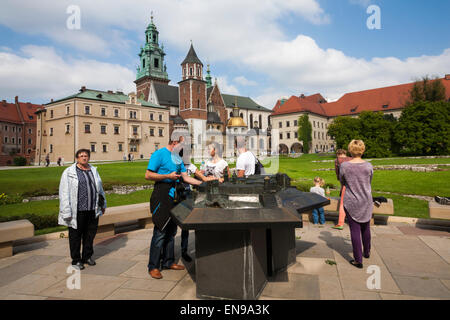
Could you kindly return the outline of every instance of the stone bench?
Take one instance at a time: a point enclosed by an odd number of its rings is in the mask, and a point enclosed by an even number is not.
[[[438,203],[433,200],[429,202],[429,212],[430,218],[437,219],[441,219],[450,220],[450,205],[442,205]]]
[[[33,237],[34,235],[34,226],[29,220],[23,219],[24,220],[19,220],[0,223],[0,258],[9,257],[13,255],[13,241],[26,238]]]
[[[99,222],[98,227],[96,238],[102,238],[112,236],[115,234],[115,224],[130,221],[137,220],[140,227],[145,228],[150,228],[152,225],[152,216],[151,218],[149,203],[144,203],[136,204],[107,208],[104,215],[99,218]]]
[[[379,219],[387,216],[394,215],[394,207],[393,200],[391,199],[387,199],[387,202],[381,203],[379,207],[377,207],[374,203],[373,208],[373,219],[372,217],[371,222],[372,226],[374,224],[374,220],[375,218]],[[338,197],[330,197],[330,204],[324,207],[324,211],[327,212],[339,212],[339,206],[340,198]]]

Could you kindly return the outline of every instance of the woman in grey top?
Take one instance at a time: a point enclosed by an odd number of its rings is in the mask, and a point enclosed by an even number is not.
[[[342,185],[346,187],[346,192],[344,198],[344,208],[350,229],[354,258],[350,263],[359,268],[363,267],[362,262],[363,250],[365,258],[369,258],[371,245],[370,220],[372,216],[373,204],[371,189],[371,183],[373,175],[373,168],[371,164],[361,159],[365,149],[364,141],[358,140],[352,140],[349,145],[348,149],[353,158],[352,160],[341,164],[339,176]],[[362,247],[361,244],[361,237],[362,239]]]

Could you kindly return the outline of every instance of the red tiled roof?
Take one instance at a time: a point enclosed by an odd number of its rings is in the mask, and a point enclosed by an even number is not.
[[[319,114],[326,117],[333,117],[343,115],[347,115],[358,114],[363,111],[386,111],[400,109],[404,107],[414,83],[405,84],[349,93],[344,94],[340,99],[334,102],[326,103],[317,103],[325,99],[319,94],[312,95],[304,98],[293,96],[282,105],[278,101],[273,111],[272,115],[276,115],[293,113],[309,111],[309,112]],[[446,89],[446,98],[450,100],[450,79],[442,78],[441,81]]]
[[[18,102],[19,111],[15,103],[9,103],[4,100],[0,102],[0,121],[15,123],[20,124],[23,122],[27,123],[31,123],[36,121],[36,116],[34,113],[42,106],[34,104],[28,103],[24,103]]]

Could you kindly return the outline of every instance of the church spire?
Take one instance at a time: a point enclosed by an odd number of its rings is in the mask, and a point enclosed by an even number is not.
[[[212,85],[212,78],[210,72],[210,66],[208,63],[207,68],[207,74],[205,78],[205,79],[207,83],[207,88],[210,88]]]

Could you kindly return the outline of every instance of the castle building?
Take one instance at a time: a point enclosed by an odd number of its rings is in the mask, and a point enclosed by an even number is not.
[[[157,39],[159,34],[152,18],[151,23],[146,31],[146,44],[140,53],[141,63],[137,73],[136,87],[137,95],[142,99],[151,103],[167,107],[170,114],[170,134],[175,130],[189,133],[193,153],[195,158],[209,156],[204,153],[207,142],[216,141],[222,146],[226,156],[234,153],[229,146],[227,151],[225,136],[231,131],[227,129],[228,120],[233,117],[233,108],[239,107],[238,116],[247,124],[245,133],[248,137],[249,148],[255,151],[258,155],[270,147],[270,120],[271,110],[261,106],[250,98],[236,95],[224,94],[220,91],[217,81],[212,82],[209,64],[204,78],[204,64],[199,58],[191,41],[187,55],[181,63],[181,80],[177,82],[178,86],[170,85],[166,74],[156,67],[160,62],[149,64],[142,59],[147,46],[151,47],[150,51],[155,53],[148,53],[153,60],[158,59],[162,63],[164,55],[163,48],[159,46]],[[148,46],[148,33],[153,42]],[[145,65],[147,69],[143,75],[143,69]]]

